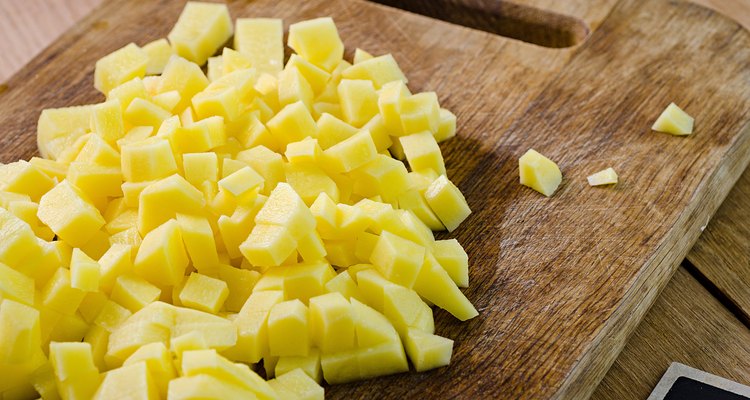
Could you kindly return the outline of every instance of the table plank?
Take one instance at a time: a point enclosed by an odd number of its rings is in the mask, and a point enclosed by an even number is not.
[[[49,0],[0,0],[0,35],[3,39],[0,43],[0,84],[7,79],[55,39],[99,4],[103,0],[65,0],[61,1]]]
[[[750,330],[744,325],[704,288],[685,268],[681,266],[659,297],[592,396],[591,400],[612,400],[645,399],[657,383],[672,361],[677,361],[750,386]]]

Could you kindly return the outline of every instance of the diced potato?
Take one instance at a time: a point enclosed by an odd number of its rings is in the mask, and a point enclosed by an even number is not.
[[[414,290],[422,297],[436,305],[446,310],[462,321],[470,319],[478,315],[477,311],[471,303],[458,288],[445,270],[431,254],[427,253],[422,266],[414,284]]]
[[[233,322],[237,330],[237,342],[235,346],[227,351],[225,355],[231,359],[251,363],[256,363],[260,361],[262,357],[269,353],[268,342],[268,338],[267,321],[270,310],[274,305],[283,301],[283,292],[279,290],[277,291],[264,291],[254,292],[248,299]]]
[[[671,102],[657,119],[652,126],[652,130],[660,132],[669,133],[675,135],[690,135],[693,131],[694,119],[675,104]]]
[[[219,264],[218,253],[216,247],[215,237],[210,224],[207,218],[184,214],[177,214],[176,218],[186,250],[194,267],[200,272],[205,272],[207,273],[216,272]]]
[[[161,398],[165,398],[167,395],[168,382],[176,377],[176,372],[173,363],[172,355],[163,343],[156,342],[142,346],[126,359],[123,365],[125,367],[143,362],[145,362],[148,372],[152,378]]]
[[[471,210],[468,205],[463,195],[460,191],[445,175],[440,175],[426,190],[424,195],[427,202],[437,216],[441,221],[448,231],[453,231],[471,214]]]
[[[177,171],[177,167],[174,156],[168,141],[162,138],[155,137],[141,141],[127,144],[122,147],[122,166],[123,176],[126,181],[135,182],[150,181],[167,177]]]
[[[407,287],[413,287],[422,266],[425,252],[425,248],[415,243],[395,235],[387,231],[383,231],[370,257],[370,261],[376,266],[385,277],[392,281]]]
[[[302,102],[310,110],[314,97],[314,92],[309,82],[295,66],[287,64],[287,66],[278,76],[278,81],[277,85],[279,106],[284,106],[298,102]]]
[[[85,296],[85,292],[71,286],[70,275],[70,270],[60,267],[46,284],[42,291],[42,303],[44,307],[62,314],[69,315],[73,315]]]
[[[344,140],[328,148],[324,152],[325,161],[330,169],[337,172],[349,172],[373,160],[377,155],[377,150],[368,131],[363,130]]]
[[[126,398],[122,395],[127,393],[128,398],[139,399],[156,400],[160,398],[159,391],[147,365],[146,361],[141,361],[108,371],[105,375],[101,383],[93,397],[96,400],[101,400],[117,398]]]
[[[268,383],[278,395],[280,399],[287,400],[297,399],[302,400],[320,400],[324,399],[324,389],[320,386],[301,369],[296,369],[276,377]]]
[[[8,299],[4,299],[0,304],[0,348],[0,364],[20,364],[28,360],[42,346],[40,324],[40,313],[34,307]]]
[[[222,306],[229,293],[228,286],[224,281],[197,273],[191,273],[187,280],[179,295],[180,301],[184,306],[194,308],[198,310],[216,314]]]
[[[284,51],[283,36],[283,25],[282,20],[269,18],[238,18],[236,22],[236,30],[234,38],[234,48],[241,53],[250,59],[251,63],[259,72],[263,73],[276,74],[280,72],[283,66]]]
[[[361,60],[355,61],[354,65],[346,69],[342,73],[343,79],[363,79],[372,81],[376,89],[380,89],[385,84],[395,81],[402,81],[404,84],[409,82],[390,53],[382,56],[376,57],[371,56],[365,60]]]
[[[233,27],[228,9],[224,4],[197,2],[188,2],[168,37],[177,54],[199,65],[204,64],[208,58],[216,52],[233,34]]]
[[[315,122],[307,108],[301,100],[287,105],[266,123],[267,128],[280,144],[282,149],[285,149],[286,145],[290,143],[299,141],[308,136],[316,136],[317,128]]]
[[[238,313],[251,294],[254,286],[260,277],[260,273],[256,271],[252,271],[221,264],[219,267],[218,277],[226,283],[229,289],[229,294],[224,304],[224,308],[229,311]]]
[[[205,181],[216,182],[218,181],[218,159],[216,153],[210,152],[206,152],[204,153],[193,153],[183,154],[183,165],[185,177],[187,181],[197,188]]]
[[[146,67],[146,74],[150,75],[161,74],[163,71],[170,58],[175,53],[166,39],[162,38],[151,42],[143,46],[142,48],[146,53],[148,57],[148,61]]]
[[[441,108],[439,113],[440,117],[439,122],[438,129],[434,136],[437,142],[439,143],[448,139],[456,135],[456,116],[452,112],[446,109]]]
[[[90,398],[95,392],[100,383],[100,379],[99,372],[93,361],[92,350],[89,343],[73,343],[71,342],[59,343],[54,342],[50,344],[49,358],[57,380],[58,387],[62,393],[62,398],[81,399]]]
[[[417,371],[420,372],[448,365],[452,354],[453,341],[452,340],[428,333],[415,329],[409,329],[404,344],[407,352],[412,363]]]
[[[143,78],[146,72],[146,68],[148,61],[148,56],[145,51],[132,42],[124,47],[108,55],[97,61],[95,71],[95,88],[106,95],[110,90],[134,78]]]
[[[399,138],[403,151],[412,171],[416,171],[429,169],[439,174],[446,174],[443,158],[436,140],[430,132],[424,130],[424,132],[403,136]]]
[[[90,122],[92,111],[92,105],[85,105],[54,109],[46,109],[41,112],[37,126],[37,143],[42,157],[57,160],[64,150],[68,148],[72,145],[82,136],[90,130]]]
[[[155,284],[168,286],[176,284],[184,274],[189,261],[184,245],[178,222],[173,219],[166,222],[150,232],[145,236],[134,261],[134,270],[136,274]]]
[[[277,303],[271,309],[268,318],[268,333],[270,354],[273,356],[307,356],[310,349],[310,339],[308,331],[308,311],[306,306],[298,299]]]
[[[73,251],[70,267],[71,281],[71,287],[88,292],[97,292],[99,289],[100,271],[100,267],[99,263],[95,261],[78,248],[74,248]]]
[[[618,177],[615,171],[611,167],[604,170],[598,172],[587,177],[588,182],[590,186],[610,185],[618,183]]]
[[[353,316],[350,303],[339,293],[330,293],[314,297],[309,300],[310,314],[310,325],[312,340],[315,345],[325,354],[349,350],[355,347],[355,336]]]
[[[147,186],[140,194],[138,206],[138,229],[143,236],[155,228],[175,217],[177,213],[190,214],[200,214],[205,206],[205,200],[201,192],[191,185],[179,174],[175,174]]]
[[[316,382],[320,383],[322,379],[322,374],[320,361],[321,357],[319,350],[311,347],[307,356],[297,356],[279,357],[274,369],[274,375],[278,377],[299,368],[306,374]]]
[[[428,131],[434,134],[438,131],[440,120],[440,108],[437,96],[434,92],[424,92],[401,98],[399,107],[401,123],[404,134],[410,134],[424,131]]]
[[[520,181],[521,184],[532,188],[548,197],[552,195],[558,188],[562,180],[562,175],[559,168],[554,162],[532,149],[530,149],[519,159]]]
[[[112,290],[111,299],[131,311],[135,312],[147,306],[159,298],[161,290],[147,281],[139,277],[130,275],[122,275],[116,279],[115,284]]]
[[[290,25],[289,30],[288,45],[293,49],[303,58],[327,71],[332,71],[335,67],[343,58],[344,47],[334,23],[330,17],[308,20]]]
[[[344,118],[346,122],[356,127],[361,127],[378,113],[378,95],[372,82],[368,80],[357,80],[343,79],[338,86],[338,94]]]
[[[98,315],[94,320],[94,324],[102,328],[107,332],[112,333],[132,315],[132,312],[119,304],[113,300],[107,300]],[[118,285],[118,290],[127,290],[128,283],[124,282]],[[113,297],[124,302],[124,295],[119,294]]]
[[[255,397],[253,392],[236,385],[226,382],[219,378],[204,374],[199,374],[194,376],[186,376],[174,379],[169,384],[168,395],[168,399],[175,400],[210,399],[251,398]]]
[[[447,240],[440,240],[433,242],[431,250],[432,254],[439,263],[446,271],[453,281],[460,287],[468,287],[469,282],[468,269],[468,256],[463,248],[456,239],[449,239]]]
[[[179,111],[190,105],[190,100],[196,94],[206,88],[210,83],[199,66],[186,60],[181,57],[172,57],[165,67],[161,79],[159,88],[161,93],[176,90],[181,96],[180,104],[176,107],[176,111]]]

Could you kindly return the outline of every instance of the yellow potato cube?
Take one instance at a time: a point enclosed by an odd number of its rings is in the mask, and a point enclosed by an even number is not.
[[[377,150],[368,131],[363,130],[352,136],[330,147],[324,151],[324,156],[327,164],[333,171],[340,172],[349,172],[375,159],[377,155]]]
[[[66,146],[61,152],[59,156],[56,160],[66,165],[75,160],[83,147],[91,137],[98,136],[91,133],[86,133],[76,139],[73,143]]]
[[[268,341],[267,321],[269,312],[274,305],[283,301],[283,292],[279,290],[277,291],[266,291],[254,292],[248,299],[233,322],[238,332],[237,342],[234,348],[228,350],[225,355],[231,359],[248,363],[258,363],[265,355],[269,354]]]
[[[94,394],[101,381],[99,372],[93,361],[92,349],[89,343],[80,343],[66,342],[62,343],[52,342],[50,345],[49,356],[49,360],[55,373],[57,384],[63,398],[68,399],[88,399]]]
[[[176,284],[185,273],[189,260],[184,245],[178,222],[172,218],[147,234],[138,250],[134,263],[134,272],[153,284],[169,286]]]
[[[110,197],[119,197],[123,195],[122,188],[123,178],[120,168],[94,165],[77,162],[72,162],[69,167],[67,179],[72,185],[80,190],[91,203],[99,209],[103,209],[105,205]]]
[[[169,43],[166,39],[162,38],[151,42],[143,46],[142,48],[146,53],[148,57],[148,61],[146,67],[146,74],[151,75],[157,75],[162,73],[171,56],[175,53]]]
[[[94,400],[121,399],[131,399],[158,400],[160,397],[157,386],[147,365],[146,361],[142,361],[111,370],[107,372],[92,399]]]
[[[191,153],[183,154],[183,163],[184,175],[187,181],[197,188],[205,181],[216,182],[218,181],[218,159],[216,153],[208,152],[203,153]]]
[[[436,305],[444,309],[462,321],[470,319],[478,315],[477,311],[471,303],[458,288],[445,270],[431,254],[427,253],[424,262],[414,285],[414,290],[421,296]]]
[[[222,77],[227,75],[235,71],[248,69],[252,67],[252,61],[248,57],[241,53],[237,51],[227,47],[225,47],[222,52]]]
[[[230,348],[236,344],[238,339],[238,333],[237,329],[233,323],[225,318],[204,312],[187,308],[178,307],[174,307],[175,313],[175,324],[172,330],[172,337],[178,337],[185,334],[194,332],[201,335],[207,347],[216,349],[220,351]]]
[[[115,281],[119,276],[127,273],[132,270],[132,246],[128,245],[115,243],[111,245],[109,249],[99,258],[100,272],[99,284],[100,290],[106,294],[110,293],[114,285]]]
[[[430,229],[434,231],[441,231],[446,229],[437,216],[432,210],[423,195],[424,191],[413,190],[409,190],[398,196],[398,204],[399,208],[410,211],[425,225]]]
[[[307,356],[296,356],[280,357],[274,368],[274,375],[278,377],[296,369],[300,369],[316,382],[320,383],[322,379],[322,374],[320,361],[321,357],[319,350],[311,347]]]
[[[468,287],[469,282],[468,269],[468,256],[463,248],[456,239],[436,240],[432,245],[431,253],[456,284],[459,287]]]
[[[308,235],[298,240],[298,245],[297,250],[305,262],[312,263],[321,260],[326,256],[326,252],[323,241],[317,232],[312,232]]]
[[[214,399],[248,399],[256,397],[253,392],[238,385],[231,384],[219,378],[204,374],[200,374],[193,376],[186,376],[174,379],[169,382],[168,391],[168,400],[175,400]]]
[[[137,126],[150,126],[156,129],[167,119],[171,117],[171,113],[150,101],[139,98],[135,98],[130,104],[125,111],[124,118],[130,125]]]
[[[44,307],[65,315],[73,315],[85,296],[85,292],[71,286],[70,273],[68,269],[60,267],[46,284],[42,291],[42,303]]]
[[[156,105],[165,110],[171,113],[175,110],[180,103],[181,97],[178,91],[174,90],[154,95],[152,98],[152,102]],[[162,126],[164,124],[162,121]]]
[[[211,82],[215,81],[219,79],[223,76],[223,69],[224,71],[223,62],[223,55],[218,55],[220,56],[209,57],[207,61],[207,72],[206,74],[209,81]]]
[[[255,203],[251,205],[238,205],[230,217],[224,215],[220,216],[217,223],[221,239],[229,257],[234,258],[242,257],[239,247],[248,237],[254,226],[253,220],[265,201],[265,197],[260,195],[255,198]]]
[[[240,169],[232,173],[220,180],[218,182],[219,187],[238,198],[248,194],[253,191],[262,189],[264,185],[264,181],[262,176],[249,166],[245,166]]]
[[[161,290],[147,281],[137,276],[129,275],[122,275],[115,280],[115,284],[112,290],[111,299],[126,308],[131,312],[135,312],[145,307],[159,298],[161,294]],[[158,271],[153,272],[158,274]]]
[[[460,191],[445,175],[440,175],[426,190],[424,194],[425,199],[431,208],[449,232],[451,232],[455,229],[472,213],[463,195]]]
[[[652,126],[652,130],[660,132],[669,133],[675,135],[690,135],[693,131],[694,119],[675,104],[671,102],[657,119]]]
[[[310,339],[308,331],[308,311],[306,306],[298,299],[277,303],[271,308],[268,318],[268,329],[269,347],[271,356],[307,356],[310,348]]]
[[[309,318],[310,330],[313,343],[325,354],[349,350],[355,347],[355,332],[353,315],[350,304],[340,293],[334,292],[310,298],[309,303]]]
[[[5,300],[13,300],[30,306],[34,305],[34,296],[35,284],[33,279],[15,270],[4,264],[0,263],[0,301]]]
[[[316,228],[322,237],[334,235],[334,231],[337,227],[337,214],[338,210],[334,201],[327,193],[321,192],[310,206],[310,210],[316,221]]]
[[[317,123],[318,130],[317,137],[318,142],[323,150],[325,150],[338,143],[355,135],[358,131],[357,129],[343,121],[327,113],[323,113],[318,120]]]
[[[196,332],[189,332],[179,336],[174,337],[170,340],[171,352],[175,354],[178,367],[178,372],[182,375],[181,366],[181,361],[183,353],[199,350],[206,350],[208,347],[202,335]]]
[[[422,132],[400,137],[399,140],[404,153],[412,171],[430,169],[440,174],[446,174],[445,166],[442,154],[436,140],[429,131]]]
[[[336,200],[340,200],[340,193],[339,188],[334,180],[322,169],[316,165],[294,163],[296,164],[284,164],[284,170],[287,182],[298,194],[305,204],[312,204],[316,198],[321,193],[325,193],[332,198]]]
[[[109,333],[113,333],[121,325],[132,315],[132,312],[119,304],[113,300],[107,300],[98,315],[94,320],[94,324],[100,327]],[[125,280],[122,285],[118,288],[124,288],[129,284]],[[122,296],[118,293],[118,298],[123,301]]]
[[[214,349],[200,350],[186,351],[183,355],[181,367],[182,371],[185,376],[199,376],[204,374],[215,377],[228,384],[235,385],[243,389],[253,392],[261,399],[270,399],[275,398],[274,393],[269,384],[245,365],[233,363],[220,355]]]
[[[354,187],[354,192],[363,197],[370,197],[379,195],[388,202],[396,200],[400,194],[408,190],[410,185],[408,173],[403,163],[386,155],[378,154],[373,160],[351,172],[355,178]]]
[[[408,371],[408,365],[402,344],[400,340],[383,343],[376,346],[360,349],[357,350],[357,360],[359,367],[360,378],[365,379],[404,372]]]
[[[220,263],[218,273],[219,278],[227,284],[229,290],[229,294],[224,304],[224,308],[228,311],[233,312],[239,312],[251,294],[254,286],[261,276],[259,272],[238,268]]]
[[[40,324],[40,313],[32,307],[9,299],[4,299],[0,304],[0,345],[0,364],[19,364],[28,360],[42,346]]]
[[[110,236],[110,244],[118,244],[129,245],[135,247],[139,247],[142,241],[141,237],[136,226],[117,233]]]
[[[180,153],[203,152],[215,149],[226,144],[227,140],[223,117],[216,116],[212,116],[186,126],[177,128],[174,133],[172,143],[174,150]]]
[[[134,98],[149,99],[149,95],[146,91],[143,81],[140,77],[136,77],[113,88],[106,95],[108,101],[118,100],[120,102],[121,110],[123,114]]]
[[[292,70],[296,69],[310,86],[313,94],[319,94],[323,91],[330,79],[331,75],[330,73],[318,67],[301,57],[293,53],[288,60],[285,70]],[[283,76],[283,71],[279,79],[279,85],[281,85],[281,76]],[[279,93],[279,99],[281,102],[281,90]],[[307,102],[308,107],[311,106],[311,102]]]
[[[327,282],[335,276],[335,272],[329,264],[325,262],[319,262],[314,264],[305,264],[295,265],[285,270],[282,281],[281,286],[284,292],[285,299],[289,300],[294,299],[298,299],[307,304],[309,299],[326,293],[325,286]]]
[[[359,363],[357,355],[359,348],[334,353],[324,354],[321,355],[321,366],[325,380],[330,384],[334,384],[345,383],[361,379]]]
[[[300,22],[290,25],[289,29],[288,44],[292,49],[304,59],[321,68],[327,71],[332,71],[343,58],[344,47],[332,18],[324,17]]]
[[[366,304],[380,312],[384,312],[385,294],[385,289],[396,284],[388,280],[373,266],[366,264],[360,264],[358,268],[353,267],[348,271],[356,276],[357,285],[361,292]]]
[[[64,180],[67,173],[67,169],[65,165],[56,161],[37,157],[33,157],[28,161],[46,175],[51,178],[60,181]]]
[[[378,152],[387,154],[388,148],[393,145],[393,141],[390,136],[382,116],[380,114],[376,114],[373,118],[364,125],[362,129],[368,131],[372,137],[373,141]]]
[[[356,47],[355,52],[353,58],[353,64],[358,64],[362,62],[373,58],[373,56],[369,53],[362,49]]]
[[[388,318],[400,335],[405,335],[408,328],[417,328],[421,329],[424,323],[424,313],[428,313],[431,318],[431,311],[429,307],[414,290],[409,289],[399,285],[386,285],[382,286],[383,300],[383,314]]]
[[[324,388],[320,386],[317,382],[310,377],[301,369],[296,369],[278,376],[268,383],[278,395],[280,399],[287,400],[297,399],[302,400],[324,400]]]
[[[52,189],[54,185],[54,181],[42,171],[27,161],[22,160],[0,166],[0,190],[27,195],[36,202],[47,192]]]
[[[378,95],[371,81],[365,80],[355,80],[345,79],[340,82],[337,90],[344,120],[348,123],[356,127],[361,127],[371,119],[378,113]]]
[[[296,246],[296,242],[285,226],[258,223],[252,230],[247,239],[239,246],[239,250],[252,265],[265,267],[281,265],[295,250]]]
[[[212,116],[219,116],[229,120],[233,120],[240,116],[241,110],[241,102],[240,94],[236,88],[232,87],[212,88],[210,84],[205,90],[195,95],[192,99],[193,108],[198,118],[203,119]],[[218,80],[213,83],[220,82]]]
[[[176,214],[176,220],[179,226],[184,244],[194,267],[200,272],[204,272],[216,271],[219,263],[215,237],[208,219],[196,216],[184,214]]]
[[[382,56],[370,58],[366,60],[362,60],[342,71],[342,78],[347,79],[368,80],[373,82],[375,89],[379,90],[384,85],[390,82],[397,81],[401,81],[404,83],[409,83],[397,63],[391,54],[387,54]]]
[[[428,131],[433,134],[437,133],[440,122],[440,108],[437,96],[434,92],[425,92],[402,98],[400,102],[400,118],[404,134],[407,135],[424,131]]]
[[[180,102],[175,111],[179,111],[184,109],[190,105],[192,97],[206,88],[210,83],[199,66],[180,57],[171,57],[164,69],[159,87],[159,91],[162,93],[175,90],[179,92],[181,98]]]
[[[431,334],[415,329],[409,329],[404,342],[404,346],[411,361],[417,372],[425,371],[443,366],[449,365],[453,346],[453,340]]]
[[[281,19],[263,18],[238,18],[236,22],[236,30],[234,38],[234,48],[241,53],[250,59],[252,65],[261,73],[277,74],[282,70],[284,54],[283,35],[283,24]]]
[[[389,320],[382,314],[374,309],[355,299],[351,299],[352,310],[354,315],[357,346],[361,348],[367,348],[390,342],[400,342],[398,333]]]
[[[316,137],[317,127],[315,122],[307,108],[301,100],[287,105],[267,122],[266,126],[275,139],[279,142],[281,148],[283,151],[288,143],[300,141],[308,136]]]
[[[289,143],[284,154],[290,164],[313,164],[322,158],[322,150],[318,143],[317,139],[308,137],[298,142]]]
[[[554,162],[532,149],[529,149],[519,160],[519,165],[520,183],[531,188],[548,197],[552,195],[558,188],[562,180],[562,175],[559,168]]]
[[[145,76],[148,59],[147,53],[132,42],[124,47],[102,58],[96,62],[95,71],[95,88],[106,95],[110,90],[134,78],[141,78]]]
[[[168,385],[169,381],[176,377],[176,372],[173,363],[172,356],[167,348],[163,343],[156,342],[142,346],[123,362],[123,367],[145,362],[149,374],[152,378],[161,398],[166,398]]]
[[[435,139],[439,143],[448,139],[456,135],[456,116],[450,111],[441,107],[439,114],[439,121],[438,130],[434,134]]]
[[[186,4],[175,25],[168,35],[169,40],[176,53],[183,57],[200,65],[204,64],[208,58],[216,52],[233,34],[233,27],[227,6],[223,4],[197,2],[191,1]]]
[[[61,154],[78,140],[82,136],[90,131],[90,120],[92,112],[92,106],[90,105],[51,109],[46,109],[41,112],[37,126],[37,143],[42,157],[57,160]]]
[[[179,295],[180,301],[184,306],[211,313],[216,314],[221,308],[229,293],[228,286],[224,281],[197,273],[191,273]]]
[[[588,182],[590,186],[609,185],[618,183],[618,177],[615,171],[610,167],[587,177]]]
[[[122,171],[124,179],[129,182],[139,182],[156,180],[169,176],[177,171],[177,165],[168,141],[162,138],[155,137],[141,141],[132,143],[122,146]]]
[[[413,286],[416,280],[423,263],[425,252],[425,248],[409,240],[404,239],[387,231],[383,231],[370,257],[370,260],[386,278],[394,282],[409,288]]]
[[[77,289],[88,292],[96,292],[99,290],[100,270],[99,264],[84,253],[79,248],[74,248],[70,265],[71,287]]]
[[[91,131],[94,132],[110,143],[114,143],[124,136],[125,132],[122,107],[118,99],[113,99],[97,105],[93,106],[91,121]]]
[[[269,224],[278,225],[284,227],[295,240],[299,239],[308,235],[315,227],[315,219],[303,200],[289,184],[281,182],[273,190],[264,205],[255,217],[256,224]]]
[[[401,120],[401,103],[403,99],[412,96],[404,81],[398,80],[383,85],[378,94],[378,108],[388,132],[395,136],[402,136],[404,132]]]
[[[149,185],[141,192],[138,205],[138,228],[141,234],[145,235],[158,226],[175,217],[177,213],[200,215],[203,211],[206,202],[201,192],[187,182],[182,176],[176,174]]]
[[[104,358],[109,368],[113,368],[119,366],[140,347],[146,344],[155,342],[168,343],[170,336],[169,328],[145,321],[138,322],[127,322],[123,324],[114,332],[109,337],[107,352]]]
[[[375,222],[382,229],[418,244],[429,248],[434,241],[434,236],[431,230],[415,216],[411,211],[396,209],[389,213],[384,214],[380,220]]]
[[[314,91],[310,84],[298,69],[294,66],[288,65],[278,76],[278,99],[280,107],[300,101],[310,110],[314,97]]]

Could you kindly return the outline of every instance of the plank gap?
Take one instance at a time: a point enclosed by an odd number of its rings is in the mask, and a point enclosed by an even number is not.
[[[687,271],[712,295],[726,308],[743,324],[750,329],[750,320],[746,314],[742,310],[740,306],[736,303],[720,289],[691,262],[686,258],[682,264]]]
[[[545,10],[502,0],[369,0],[377,3],[448,22],[549,48],[565,48],[577,45],[584,41],[590,32],[590,28],[584,21],[574,17]]]

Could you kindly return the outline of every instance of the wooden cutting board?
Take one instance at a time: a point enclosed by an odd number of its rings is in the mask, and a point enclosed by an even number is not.
[[[284,18],[286,24],[327,14],[335,18],[350,56],[356,46],[376,54],[392,52],[409,78],[412,91],[435,90],[443,105],[458,114],[458,136],[442,145],[450,177],[463,191],[475,213],[453,234],[467,249],[471,262],[471,286],[466,292],[481,314],[465,324],[440,311],[436,312],[437,333],[456,340],[451,367],[420,374],[411,373],[327,388],[329,398],[581,398],[590,394],[750,159],[750,35],[741,26],[710,10],[679,0],[592,0],[580,2],[475,0],[400,1],[401,6],[471,26],[558,47],[542,47],[360,0],[266,0],[250,1],[230,1],[233,17],[267,16]],[[166,35],[183,7],[183,1],[109,1],[54,43],[0,89],[0,161],[6,162],[35,155],[35,124],[41,109],[102,101],[93,88],[93,64],[98,58],[132,41],[141,44]],[[532,147],[559,163],[564,175],[563,185],[551,199],[518,185],[517,158]],[[697,119],[693,136],[679,137],[650,132],[649,127],[658,114],[673,100]],[[612,165],[622,178],[615,188],[589,188],[584,177]]]

